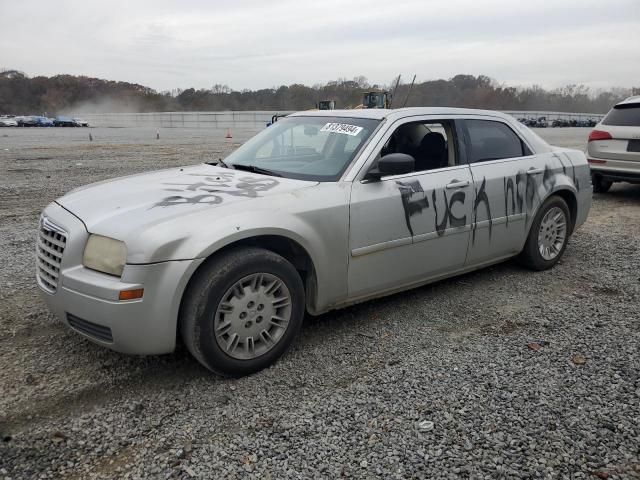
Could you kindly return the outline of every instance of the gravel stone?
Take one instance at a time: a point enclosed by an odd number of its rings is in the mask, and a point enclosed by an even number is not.
[[[573,235],[562,261],[551,271],[530,272],[511,261],[428,286],[306,320],[299,338],[280,362],[256,375],[234,380],[214,377],[179,347],[174,354],[152,357],[126,356],[98,347],[67,330],[47,312],[34,283],[34,241],[39,213],[45,205],[71,188],[112,177],[216,159],[235,146],[224,141],[224,132],[165,128],[157,141],[155,128],[93,129],[91,144],[84,129],[4,129],[0,144],[0,406],[0,479],[81,479],[289,478],[537,478],[637,478],[640,473],[640,187],[616,183],[608,194],[595,196],[589,221]],[[558,145],[583,148],[588,129],[541,129],[539,133]],[[570,360],[577,354],[587,360],[579,366]],[[426,420],[435,426],[425,431],[418,426]],[[526,346],[534,342],[541,346],[536,352]],[[234,130],[234,142],[243,137]]]

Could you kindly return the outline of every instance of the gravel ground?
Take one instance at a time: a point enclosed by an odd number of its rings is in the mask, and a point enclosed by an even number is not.
[[[124,174],[200,162],[232,149],[220,131],[162,130],[157,141],[155,129],[0,129],[0,366],[0,479],[61,478],[438,478],[640,478],[640,305],[640,186],[616,184],[607,195],[596,195],[589,221],[574,235],[563,259],[552,271],[533,273],[509,262],[450,280],[306,320],[302,334],[289,353],[270,369],[240,380],[219,379],[203,369],[183,348],[170,355],[151,357],[124,356],[93,345],[65,329],[46,310],[35,288],[33,244],[39,212],[47,203],[75,186]],[[555,144],[583,148],[586,129],[549,129],[538,132]],[[544,345],[536,351],[526,345],[533,342]]]

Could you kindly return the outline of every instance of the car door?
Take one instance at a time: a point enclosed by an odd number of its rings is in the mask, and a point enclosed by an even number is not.
[[[348,279],[350,298],[362,297],[376,293],[393,290],[462,268],[465,262],[471,226],[472,197],[471,193],[472,179],[469,167],[459,162],[460,155],[450,155],[450,165],[435,169],[385,177],[377,181],[370,181],[360,178],[353,182],[350,209],[350,257]],[[454,122],[449,120],[449,148],[458,153]],[[372,168],[380,155],[378,151],[366,169]],[[390,127],[383,145],[395,129]]]
[[[496,117],[466,119],[463,123],[467,153],[473,179],[473,201],[472,214],[473,218],[469,251],[467,261],[468,265],[480,264],[517,254],[522,248],[527,234],[530,217],[541,200],[541,188],[548,179],[548,158],[544,155],[534,155],[532,150],[522,137],[506,122]]]

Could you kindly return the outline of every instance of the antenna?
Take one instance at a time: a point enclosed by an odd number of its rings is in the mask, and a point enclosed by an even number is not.
[[[388,103],[388,108],[391,108],[391,105],[397,89],[401,78],[401,74],[399,74],[396,80],[395,85],[390,95],[389,104]]]
[[[408,91],[407,95],[403,104],[403,108],[405,107],[412,90],[417,75],[414,74],[414,76]]]

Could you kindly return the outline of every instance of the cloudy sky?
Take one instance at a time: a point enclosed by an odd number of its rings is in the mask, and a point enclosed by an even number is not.
[[[364,75],[372,82],[387,83],[400,72],[406,79],[417,73],[418,80],[450,77],[458,73],[485,74],[507,84],[552,87],[581,82],[595,88],[614,86],[640,86],[640,0],[365,0],[232,0],[132,1],[0,0],[0,68],[21,70],[31,76],[65,73],[140,83],[161,90],[179,87],[210,88],[214,83],[226,84],[235,89],[268,87],[293,83],[311,84]]]

